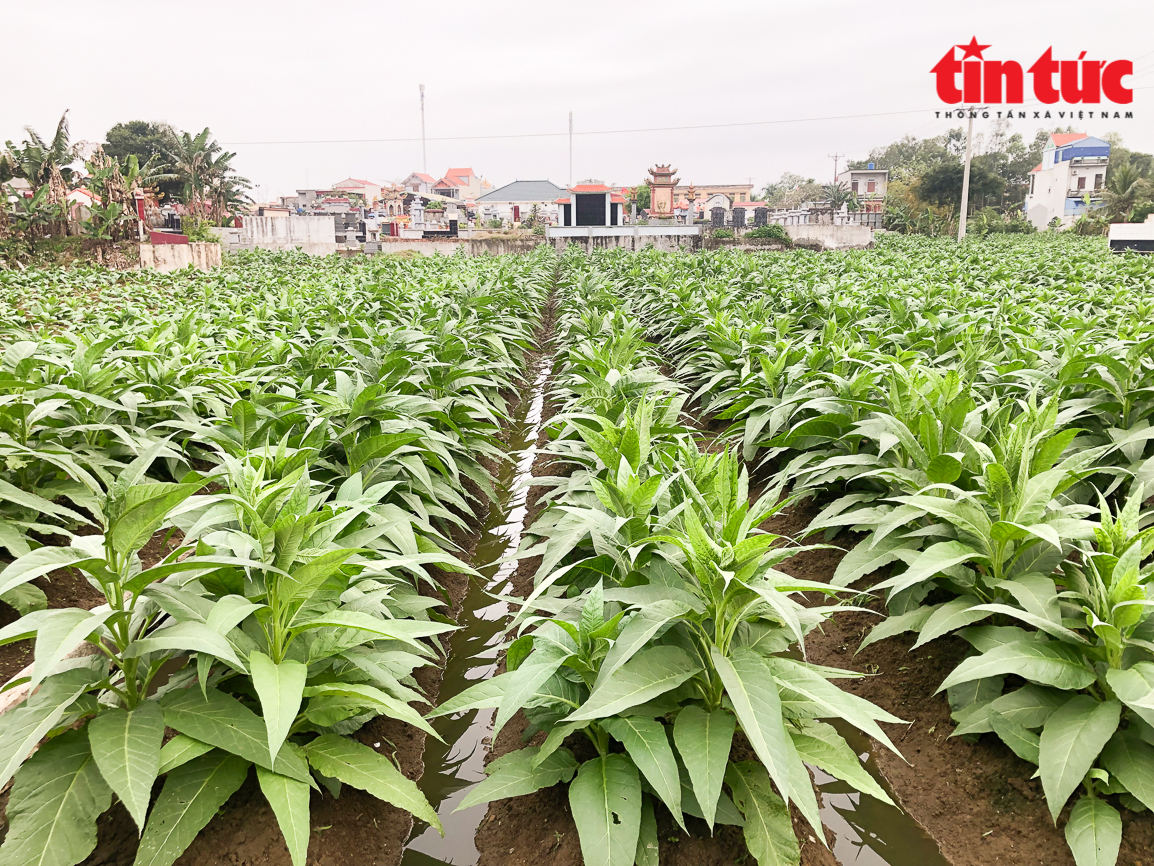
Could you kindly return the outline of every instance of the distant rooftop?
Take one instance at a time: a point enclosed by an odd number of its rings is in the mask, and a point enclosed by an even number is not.
[[[544,202],[553,201],[565,192],[564,188],[548,180],[518,180],[484,194],[477,199],[477,203],[514,202]]]

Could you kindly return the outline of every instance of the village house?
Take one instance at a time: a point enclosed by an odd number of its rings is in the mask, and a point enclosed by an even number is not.
[[[1086,200],[1088,196],[1091,210],[1100,205],[1111,148],[1109,142],[1081,133],[1053,133],[1043,150],[1042,161],[1030,172],[1030,185],[1024,206],[1026,217],[1037,229],[1045,229],[1053,219],[1057,218],[1062,226],[1070,225],[1087,210]]]
[[[888,170],[876,168],[874,163],[868,163],[866,169],[852,169],[844,171],[838,174],[837,181],[846,185],[856,195],[862,211],[873,212],[881,212],[884,208],[884,201],[888,186]]]
[[[427,195],[432,192],[432,187],[437,181],[430,175],[418,172],[414,172],[402,181],[402,185],[411,192],[421,195]]]
[[[380,200],[382,185],[368,180],[353,178],[347,178],[334,184],[332,188],[337,194],[347,195],[351,193],[361,196],[366,206],[372,206],[375,201]]]
[[[565,189],[548,180],[518,180],[481,195],[475,200],[480,217],[485,220],[494,219],[502,219],[510,223],[519,223],[525,219],[535,205],[545,222],[552,223],[557,221],[558,206],[555,202],[566,194]]]
[[[752,183],[724,185],[713,185],[689,184],[677,184],[673,191],[676,202],[687,201],[691,187],[695,192],[695,197],[699,202],[719,194],[727,196],[732,203],[744,202],[752,200],[754,187]]]
[[[467,202],[474,202],[489,189],[493,186],[476,175],[471,167],[465,168],[450,168],[441,179],[431,185],[431,191],[446,197]]]

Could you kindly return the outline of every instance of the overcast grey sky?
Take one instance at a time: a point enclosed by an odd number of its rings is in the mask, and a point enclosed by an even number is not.
[[[694,130],[576,135],[574,142],[574,180],[592,177],[619,184],[639,181],[654,162],[673,162],[682,178],[699,184],[772,180],[789,170],[827,180],[835,151],[856,159],[906,133],[929,137],[957,124],[932,115],[940,107],[929,71],[951,44],[977,39],[992,46],[985,57],[1031,63],[1051,44],[1056,58],[1134,59],[1134,119],[1073,123],[1094,135],[1116,130],[1131,148],[1154,151],[1154,4],[1148,0],[1013,2],[798,2],[585,0],[581,2],[407,2],[218,0],[178,3],[53,0],[47,36],[44,4],[9,0],[5,5],[4,65],[10,77],[0,100],[0,139],[20,139],[26,123],[47,136],[67,107],[74,139],[100,140],[113,123],[135,119],[162,120],[193,133],[208,125],[265,199],[306,186],[323,187],[347,176],[394,181],[422,167],[419,141],[328,144],[254,144],[246,142],[420,138],[418,83],[427,85],[428,172],[439,178],[448,166],[470,166],[497,185],[517,179],[549,178],[564,185],[568,175],[567,115],[573,110],[577,132],[702,125]],[[732,127],[720,124],[875,114],[876,116]],[[435,140],[439,138],[563,133],[553,137]],[[1031,118],[1013,125],[1029,138],[1042,123]]]

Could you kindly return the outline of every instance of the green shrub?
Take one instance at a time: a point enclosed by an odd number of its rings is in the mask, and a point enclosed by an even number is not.
[[[190,242],[206,242],[221,243],[221,238],[211,230],[213,224],[208,220],[191,215],[184,215],[181,222],[182,233],[186,235]]]
[[[733,238],[734,236],[732,229],[722,227],[714,229],[711,236],[716,239],[720,239]]]
[[[763,226],[755,227],[746,233],[746,237],[752,239],[773,239],[788,245],[792,243],[791,239],[782,225],[776,224],[769,224]]]

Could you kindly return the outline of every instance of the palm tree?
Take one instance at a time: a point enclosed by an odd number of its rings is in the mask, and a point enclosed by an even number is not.
[[[823,194],[830,203],[833,210],[838,212],[844,204],[850,210],[857,210],[857,196],[845,182],[836,182],[822,187]]]
[[[1138,169],[1126,161],[1112,168],[1107,179],[1106,188],[1101,196],[1112,219],[1128,219],[1146,184]]]
[[[252,188],[250,181],[236,174],[231,161],[237,154],[225,151],[211,136],[210,130],[206,127],[196,137],[184,132],[173,138],[166,152],[174,172],[182,182],[184,203],[194,215],[221,224],[230,212],[248,201],[247,190]]]

